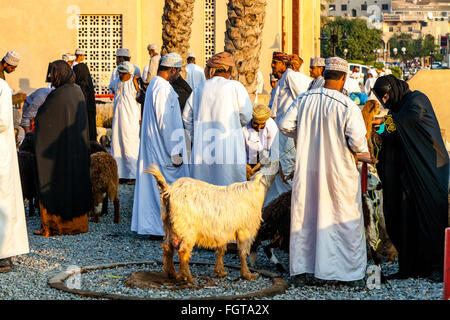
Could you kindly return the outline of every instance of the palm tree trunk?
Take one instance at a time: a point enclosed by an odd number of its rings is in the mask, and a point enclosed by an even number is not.
[[[180,54],[183,60],[183,69],[181,74],[185,77],[185,68],[188,55],[189,45],[189,41],[191,34],[191,26],[193,19],[194,4],[196,0],[165,0],[164,12],[162,18],[163,30],[162,34],[163,46],[162,45],[161,55],[173,52]]]
[[[259,71],[261,46],[262,46],[262,32],[264,24],[265,14],[266,0],[229,0],[228,5],[228,18],[226,22],[225,50],[234,56],[236,66],[232,77],[240,82],[246,87],[252,101],[254,101],[256,92],[257,80],[257,72]]]

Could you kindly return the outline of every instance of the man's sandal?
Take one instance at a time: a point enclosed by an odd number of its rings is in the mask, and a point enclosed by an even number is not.
[[[0,262],[0,273],[2,273],[7,272],[12,270],[12,265],[11,258],[6,258],[8,259],[1,259]]]

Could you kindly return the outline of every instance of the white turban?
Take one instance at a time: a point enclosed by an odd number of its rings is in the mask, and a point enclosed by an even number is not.
[[[20,55],[15,51],[9,51],[4,58],[4,61],[8,64],[12,66],[18,66],[18,65],[20,61]]]
[[[193,53],[189,53],[188,58],[196,58],[196,55]]]
[[[163,56],[161,59],[160,65],[163,66],[167,67],[180,68],[182,67],[182,59],[180,55],[176,53],[172,52]]]

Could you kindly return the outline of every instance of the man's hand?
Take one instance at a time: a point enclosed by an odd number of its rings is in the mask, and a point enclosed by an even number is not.
[[[183,164],[183,159],[181,154],[177,154],[179,155],[173,155],[172,158],[172,163],[175,168],[178,168],[182,166]]]
[[[359,163],[360,162],[371,164],[373,164],[373,161],[371,157],[369,152],[365,153],[358,153],[357,155]]]
[[[246,176],[248,181],[251,177],[252,173],[252,169],[250,165],[248,163],[246,166]]]
[[[174,167],[177,168],[181,167],[183,165],[183,161],[182,163],[178,165],[174,163],[173,164]]]

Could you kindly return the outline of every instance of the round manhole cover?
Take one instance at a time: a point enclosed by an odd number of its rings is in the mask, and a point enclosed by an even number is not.
[[[182,285],[177,283],[172,279],[166,278],[162,271],[162,262],[139,262],[121,263],[84,267],[78,270],[65,271],[54,276],[48,282],[50,286],[56,289],[90,298],[121,300],[175,300],[186,299],[205,300],[216,299],[220,300],[249,299],[269,297],[284,293],[288,287],[288,282],[276,274],[263,270],[250,269],[253,272],[258,272],[260,276],[257,280],[251,281],[245,280],[240,277],[240,266],[226,265],[228,275],[223,278],[217,278],[212,275],[214,264],[203,262],[190,262],[191,272],[194,277],[194,285]]]

